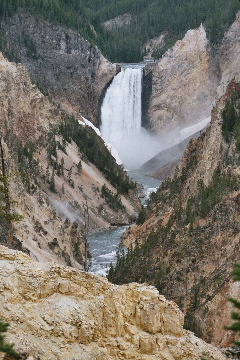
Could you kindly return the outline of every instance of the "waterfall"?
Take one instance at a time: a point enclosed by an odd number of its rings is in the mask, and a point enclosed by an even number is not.
[[[117,151],[124,165],[128,169],[134,169],[139,167],[158,152],[159,144],[156,148],[157,142],[147,132],[141,125],[141,104],[142,82],[142,65],[128,67],[122,67],[121,71],[114,78],[106,93],[101,109],[101,134],[105,142],[112,145]]]
[[[141,100],[142,78],[142,68],[126,68],[116,75],[106,94],[102,107],[101,115],[102,121],[101,132],[104,139],[114,145],[115,142],[123,139],[130,134],[136,134],[140,131],[141,125]]]

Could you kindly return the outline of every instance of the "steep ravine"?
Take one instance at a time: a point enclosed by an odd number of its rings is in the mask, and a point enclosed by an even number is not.
[[[136,189],[130,183],[126,175],[116,163],[106,148],[103,142],[90,127],[78,124],[77,120],[70,117],[49,101],[30,81],[29,75],[23,65],[8,62],[4,57],[0,54],[0,79],[1,83],[0,94],[0,126],[5,159],[9,172],[16,175],[10,178],[10,192],[12,199],[17,200],[16,210],[23,216],[23,220],[16,224],[16,236],[29,251],[31,256],[40,261],[54,261],[82,268],[84,262],[86,249],[85,238],[86,232],[91,232],[114,225],[130,223],[136,215],[139,204],[136,195]],[[107,173],[104,164],[108,166],[107,170],[111,169],[111,176],[107,179],[102,172]],[[1,240],[4,241],[4,233],[1,233]],[[118,195],[115,187],[118,187],[120,194]],[[89,159],[95,160],[95,166]],[[78,146],[73,139],[75,135]],[[101,173],[97,167],[102,168]]]

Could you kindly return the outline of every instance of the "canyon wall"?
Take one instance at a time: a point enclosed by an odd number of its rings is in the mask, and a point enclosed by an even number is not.
[[[212,116],[210,125],[204,133],[197,139],[191,140],[172,178],[165,181],[156,193],[151,196],[147,208],[143,210],[136,224],[124,233],[123,244],[130,249],[135,246],[135,250],[129,253],[128,258],[121,262],[109,279],[116,283],[122,283],[134,281],[147,282],[154,285],[168,298],[176,301],[185,313],[185,326],[193,330],[207,341],[224,346],[230,345],[233,335],[224,331],[224,326],[229,325],[231,314],[231,307],[227,301],[228,297],[240,298],[239,285],[231,282],[231,275],[234,264],[239,262],[240,233],[239,190],[239,152],[236,147],[236,142],[232,137],[228,143],[222,135],[222,113],[226,100],[230,99],[232,93],[239,87],[235,82],[231,82],[225,94],[221,97],[212,111]]]
[[[1,29],[4,34],[4,49],[7,56],[12,60],[24,64],[30,75],[31,79],[43,92],[47,94],[66,111],[75,115],[82,115],[98,125],[98,115],[99,101],[102,92],[107,83],[112,79],[116,72],[116,67],[105,59],[97,47],[93,46],[78,33],[78,32],[55,25],[26,14],[20,14],[12,17],[1,23]]]
[[[58,108],[33,85],[24,66],[19,64],[11,63],[0,54],[0,116],[1,140],[3,145],[5,161],[9,172],[10,194],[12,199],[17,200],[18,204],[14,206],[19,214],[23,216],[23,220],[15,225],[17,238],[30,253],[32,257],[38,260],[55,261],[81,268],[85,262],[86,248],[86,232],[91,232],[114,225],[128,223],[136,216],[138,204],[134,190],[129,190],[129,196],[119,195],[117,203],[119,207],[114,209],[102,194],[101,190],[104,184],[110,193],[110,200],[116,195],[117,191],[95,165],[91,163],[79,147],[71,140],[65,141],[58,130],[59,126],[70,120],[63,111]],[[77,123],[76,132],[78,127],[84,130],[84,140],[89,137],[91,141],[91,150],[95,147],[100,154],[108,160],[108,166],[115,173],[121,173],[123,182],[126,176],[114,161],[106,149],[102,139],[97,136],[93,130]]]
[[[240,12],[236,15],[236,19],[232,25],[227,32],[226,32],[221,45],[217,52],[217,55],[219,63],[219,67],[221,75],[218,88],[217,89],[217,99],[224,94],[230,81],[233,79],[237,82],[240,82],[240,65],[238,60],[240,55]]]
[[[179,130],[193,125],[210,116],[211,110],[218,98],[224,94],[229,83],[233,79],[239,81],[240,70],[238,61],[240,48],[240,13],[238,13],[234,22],[230,28],[226,33],[221,43],[218,47],[212,48],[207,38],[206,30],[202,25],[197,29],[188,31],[183,39],[176,42],[174,46],[167,51],[159,60],[154,63],[146,64],[145,69],[143,115],[143,124],[162,136],[163,140],[166,135],[171,139],[170,144],[171,146],[172,137],[179,135]]]
[[[32,260],[25,254],[0,246],[0,303],[1,319],[10,323],[6,341],[15,343],[15,348],[19,353],[32,354],[34,359],[49,360],[71,359],[82,360],[103,360],[126,359],[151,360],[168,359],[177,360],[206,358],[210,360],[224,360],[225,356],[218,350],[199,339],[190,332],[182,329],[183,315],[174,302],[167,301],[155,288],[134,283],[122,286],[117,286],[109,283],[106,279],[70,268],[48,263],[38,263]]]
[[[202,25],[197,29],[188,31],[183,39],[176,42],[177,43],[162,56],[152,69],[152,92],[148,112],[148,117],[152,130],[161,134],[178,132],[182,128],[195,124],[205,118],[209,117],[216,90],[219,75],[218,70],[218,66],[211,54],[210,43],[209,45],[204,27]]]

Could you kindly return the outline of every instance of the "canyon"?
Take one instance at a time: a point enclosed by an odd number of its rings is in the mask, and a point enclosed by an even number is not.
[[[222,113],[225,103],[237,87],[240,75],[238,56],[240,49],[240,13],[226,34],[220,46],[214,50],[209,44],[204,26],[191,30],[157,61],[145,65],[143,76],[143,124],[150,132],[159,134],[164,149],[181,139],[181,131],[211,117],[210,125],[200,137],[190,141],[174,173],[151,198],[142,218],[124,234],[123,244],[130,249],[139,246],[143,251],[127,270],[123,266],[115,275],[113,281],[134,283],[119,286],[111,284],[105,279],[81,271],[90,257],[86,241],[87,233],[122,224],[132,224],[141,208],[136,187],[130,183],[121,167],[116,165],[106,148],[103,141],[88,124],[87,118],[96,126],[100,125],[100,108],[106,91],[119,68],[105,59],[98,49],[90,44],[75,31],[63,28],[26,14],[18,14],[1,22],[1,29],[5,35],[5,53],[13,62],[0,55],[0,122],[5,158],[13,177],[10,186],[11,196],[19,202],[15,210],[24,217],[15,227],[15,236],[21,244],[16,245],[31,256],[0,246],[1,271],[1,318],[11,324],[7,339],[15,344],[18,351],[32,354],[41,360],[58,359],[185,359],[223,359],[224,354],[183,328],[185,313],[185,327],[192,330],[206,341],[218,346],[230,346],[233,335],[222,328],[229,323],[232,308],[226,299],[231,296],[237,299],[240,295],[239,284],[231,281],[232,265],[239,261],[239,187],[229,188],[207,216],[191,218],[190,200],[199,196],[199,187],[208,188],[216,177],[221,182],[225,175],[239,184],[239,158],[234,140],[227,144],[221,133]],[[97,146],[97,150],[115,175],[128,187],[126,193],[119,193],[118,188],[87,156],[70,136],[59,129],[74,125],[73,115],[80,123],[82,138],[89,140],[90,148]],[[117,199],[118,208],[113,209],[102,191],[104,184],[111,199]]]

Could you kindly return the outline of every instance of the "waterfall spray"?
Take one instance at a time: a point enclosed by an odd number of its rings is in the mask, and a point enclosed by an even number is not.
[[[160,144],[141,126],[141,104],[142,82],[142,65],[132,67],[125,67],[121,69],[121,72],[116,75],[106,93],[101,110],[101,134],[106,143],[113,145],[117,151],[124,165],[128,169],[135,169],[139,167],[153,156],[159,151]]]

